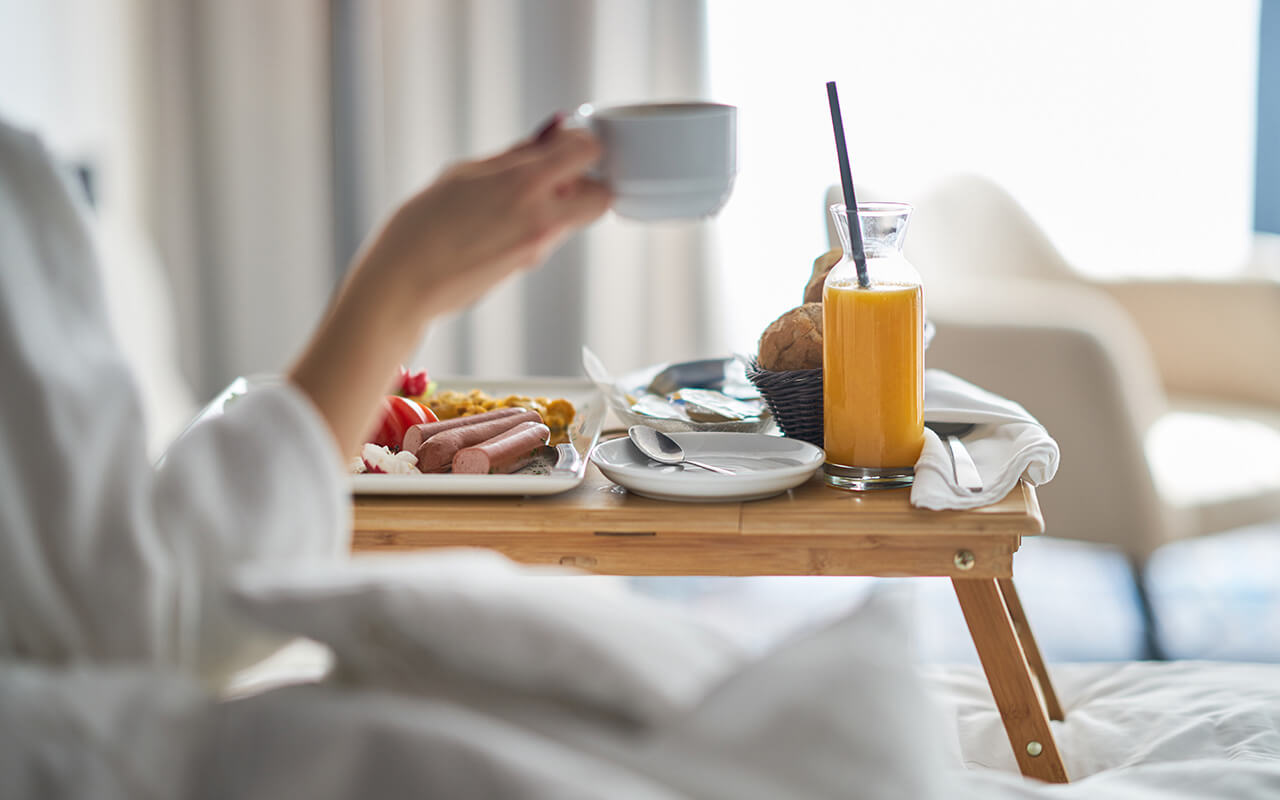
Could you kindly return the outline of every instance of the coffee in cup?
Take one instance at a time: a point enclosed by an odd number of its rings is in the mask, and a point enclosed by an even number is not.
[[[588,103],[579,108],[572,122],[587,128],[602,142],[604,154],[595,171],[615,195],[614,209],[618,215],[638,220],[665,220],[704,217],[717,213],[729,197],[736,174],[736,106],[705,102],[642,103],[596,109]]]

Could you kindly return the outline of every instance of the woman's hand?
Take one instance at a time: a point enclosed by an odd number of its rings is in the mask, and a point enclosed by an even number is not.
[[[464,308],[514,271],[535,267],[574,230],[600,216],[611,204],[610,192],[584,174],[600,157],[599,143],[586,131],[561,129],[556,118],[535,137],[491,158],[455,164],[425,189],[402,205],[362,251],[335,301],[289,377],[308,396],[328,422],[342,453],[355,454],[371,428],[380,400],[392,382],[398,365],[404,360],[432,317]]]
[[[391,217],[360,259],[360,267],[401,285],[402,290],[422,304],[418,313],[433,316],[466,307],[511,273],[540,264],[571,231],[599,217],[610,206],[611,194],[600,184],[584,176],[584,171],[600,158],[600,144],[583,129],[566,130],[553,126],[537,137],[489,159],[459,163],[445,171],[438,180],[402,205]]]

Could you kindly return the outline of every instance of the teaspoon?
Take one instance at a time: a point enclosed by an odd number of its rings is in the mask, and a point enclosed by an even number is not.
[[[628,435],[633,444],[646,456],[659,463],[671,465],[685,463],[717,473],[732,475],[736,474],[731,470],[687,459],[680,445],[668,435],[654,428],[643,425],[632,425],[628,431]]]

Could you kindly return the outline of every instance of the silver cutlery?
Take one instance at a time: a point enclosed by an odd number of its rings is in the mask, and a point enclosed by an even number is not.
[[[673,465],[685,463],[716,473],[734,475],[734,471],[685,458],[682,447],[670,436],[652,427],[641,425],[632,425],[628,431],[628,437],[640,452],[652,460],[662,464]]]
[[[981,476],[971,455],[959,437],[966,435],[977,426],[971,423],[925,423],[928,427],[946,441],[950,453],[956,484],[974,494],[980,493],[984,487]]]

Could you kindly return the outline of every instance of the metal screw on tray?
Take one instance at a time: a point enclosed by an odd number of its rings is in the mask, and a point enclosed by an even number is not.
[[[735,471],[684,458],[683,448],[671,437],[652,427],[641,425],[632,425],[628,431],[629,438],[641,453],[653,460],[663,464],[673,465],[685,463],[720,474],[735,475]]]

